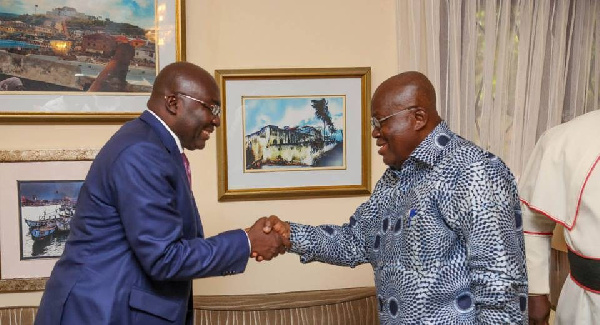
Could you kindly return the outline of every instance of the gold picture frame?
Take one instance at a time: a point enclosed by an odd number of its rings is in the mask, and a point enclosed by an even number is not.
[[[58,258],[23,259],[23,245],[21,233],[28,230],[22,226],[23,221],[20,214],[22,201],[19,190],[19,182],[26,181],[61,181],[65,180],[82,181],[85,177],[91,163],[98,151],[94,149],[77,149],[73,150],[6,150],[0,151],[0,201],[0,293],[12,292],[39,291],[43,290],[51,270]]]
[[[371,71],[369,67],[351,67],[347,68],[299,68],[215,70],[215,76],[221,92],[222,109],[221,126],[217,129],[218,163],[218,201],[256,200],[365,195],[370,194],[370,77]]]
[[[16,123],[120,123],[137,117],[146,107],[146,102],[149,96],[149,91],[137,92],[108,92],[64,91],[55,92],[39,91],[4,91],[0,92],[3,103],[0,113],[0,124]],[[155,30],[147,30],[153,35],[157,51],[153,54],[157,72],[168,63],[185,60],[186,47],[185,40],[185,0],[154,0],[155,10]],[[111,17],[99,17],[105,20]],[[123,40],[118,38],[117,43]]]

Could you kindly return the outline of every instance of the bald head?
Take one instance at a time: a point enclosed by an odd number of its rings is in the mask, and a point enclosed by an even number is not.
[[[407,71],[391,77],[382,83],[377,89],[373,97],[383,97],[391,104],[402,106],[418,106],[428,112],[426,113],[437,115],[436,106],[436,95],[434,87],[425,75],[416,71]]]
[[[162,105],[163,99],[165,95],[170,95],[175,93],[194,94],[199,94],[196,92],[210,93],[216,91],[218,92],[218,87],[213,77],[204,69],[194,64],[187,62],[176,62],[166,66],[160,71],[155,80],[150,98],[148,102],[148,108],[157,113]]]

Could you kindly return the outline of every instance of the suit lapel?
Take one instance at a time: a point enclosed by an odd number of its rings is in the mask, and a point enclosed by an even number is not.
[[[199,217],[200,218],[187,176],[182,158],[176,143],[171,134],[165,127],[153,114],[148,111],[145,111],[141,114],[140,119],[149,125],[154,130],[165,147],[165,148],[174,161],[181,178],[186,185],[186,189],[189,191],[189,195],[191,202],[191,213],[194,217],[192,221],[193,225],[191,228],[192,233],[188,234],[192,237],[196,237],[197,229],[202,229]]]

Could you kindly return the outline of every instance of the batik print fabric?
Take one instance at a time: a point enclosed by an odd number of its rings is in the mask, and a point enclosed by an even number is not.
[[[291,223],[292,252],[300,254],[302,263],[317,261],[352,267],[364,263],[370,263],[374,270],[381,324],[521,324],[526,322],[527,284],[521,216],[515,180],[510,171],[500,159],[456,135],[442,122],[415,150],[399,171],[388,168],[377,184],[371,198],[359,207],[347,223],[341,226],[325,225],[316,227]]]

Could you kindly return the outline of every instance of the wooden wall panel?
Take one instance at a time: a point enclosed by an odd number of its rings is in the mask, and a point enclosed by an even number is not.
[[[8,307],[4,308],[0,308],[0,325],[32,325],[34,321],[35,315],[37,311],[37,307]]]

